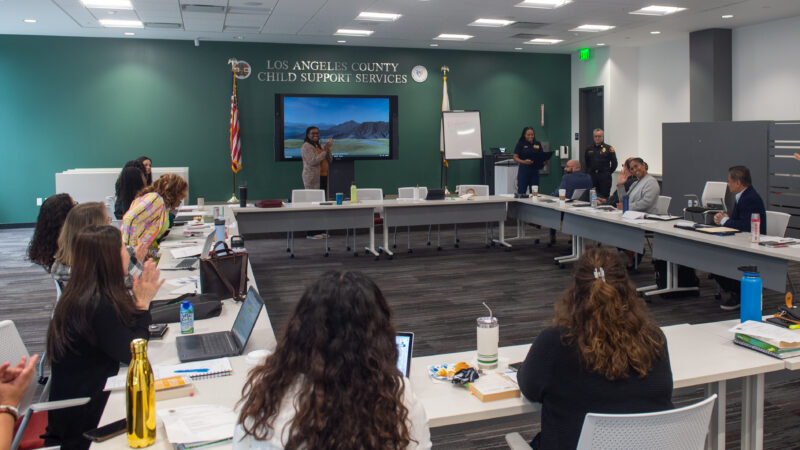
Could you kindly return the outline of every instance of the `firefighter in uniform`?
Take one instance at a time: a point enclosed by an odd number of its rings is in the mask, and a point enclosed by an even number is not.
[[[616,169],[618,164],[615,151],[613,147],[604,142],[604,134],[603,129],[594,129],[593,136],[594,145],[586,149],[584,157],[586,163],[587,171],[590,175],[592,179],[593,185],[597,191],[597,196],[601,198],[608,198],[612,183],[612,174]]]

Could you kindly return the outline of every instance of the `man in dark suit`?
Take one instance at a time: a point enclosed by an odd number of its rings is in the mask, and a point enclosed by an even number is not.
[[[582,189],[591,190],[593,187],[592,177],[586,173],[581,171],[581,165],[579,160],[569,160],[566,164],[560,185],[551,195],[558,196],[558,192],[561,188],[566,190],[566,198],[571,198],[576,189]],[[556,230],[550,229],[550,242],[552,246],[556,241]]]
[[[736,201],[730,215],[722,212],[715,215],[714,222],[719,225],[737,229],[744,232],[751,232],[751,219],[753,214],[760,214],[760,234],[766,234],[766,212],[763,200],[752,186],[752,181],[749,169],[744,166],[734,166],[729,169],[728,182],[728,190],[735,195]],[[714,276],[723,293],[723,301],[720,306],[724,310],[733,310],[739,308],[740,281],[719,276]]]

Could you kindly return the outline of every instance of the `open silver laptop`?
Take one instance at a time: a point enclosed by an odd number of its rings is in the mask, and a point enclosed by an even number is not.
[[[176,344],[179,358],[181,362],[186,362],[213,359],[223,357],[241,355],[251,335],[264,304],[261,298],[254,288],[250,287],[246,297],[240,308],[231,330],[218,332],[197,334],[177,337]]]
[[[185,257],[187,258],[174,259],[159,266],[159,270],[192,270],[198,267],[198,258],[194,257]],[[203,248],[198,256],[203,257],[208,257],[214,240],[214,234],[212,231],[206,238]]]

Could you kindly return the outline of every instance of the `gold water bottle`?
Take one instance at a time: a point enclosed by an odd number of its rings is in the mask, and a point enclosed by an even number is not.
[[[133,448],[140,448],[152,445],[155,441],[156,431],[155,392],[154,377],[151,366],[147,358],[147,339],[136,339],[131,342],[132,359],[128,371],[126,387],[127,431],[128,445]]]

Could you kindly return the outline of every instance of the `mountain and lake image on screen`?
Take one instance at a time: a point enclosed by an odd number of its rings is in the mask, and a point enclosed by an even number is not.
[[[390,97],[290,96],[283,96],[283,158],[288,159],[301,159],[301,150],[307,127],[316,126],[320,131],[320,142],[323,146],[328,139],[333,138],[332,154],[336,158],[390,158],[392,133]]]

